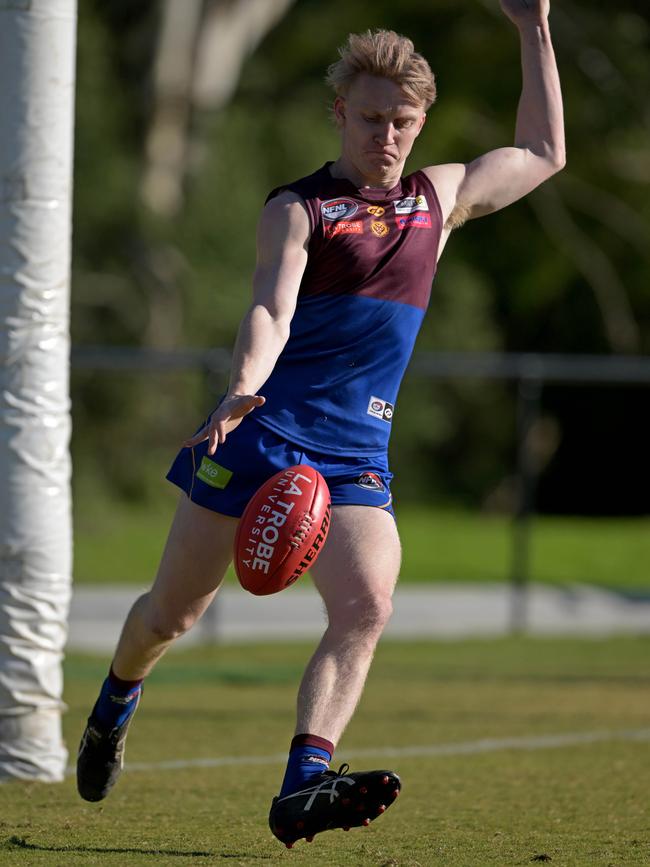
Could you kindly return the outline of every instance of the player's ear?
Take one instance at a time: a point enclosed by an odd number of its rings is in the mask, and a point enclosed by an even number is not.
[[[418,136],[421,131],[426,121],[427,117],[426,113],[423,113],[419,121]]]
[[[339,129],[345,125],[346,111],[346,103],[345,98],[341,96],[337,96],[334,101],[333,108],[333,113],[336,124]]]

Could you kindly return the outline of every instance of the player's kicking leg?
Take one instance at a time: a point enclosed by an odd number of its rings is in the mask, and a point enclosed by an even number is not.
[[[269,824],[276,837],[288,846],[304,836],[308,839],[325,830],[365,825],[384,812],[397,796],[401,784],[398,776],[389,770],[349,773],[344,765],[338,773],[327,770],[334,748],[356,708],[380,635],[392,612],[391,598],[399,571],[401,551],[393,516],[380,509],[366,506],[335,506],[328,540],[311,574],[328,610],[328,627],[305,672],[298,694],[297,726],[281,791],[270,809]]]
[[[126,734],[141,694],[143,680],[172,642],[186,632],[206,610],[222,580],[230,561],[237,521],[197,505],[182,494],[153,587],[136,601],[125,622],[109,674],[91,714],[82,738],[77,763],[77,782],[80,795],[89,802],[103,800],[114,785],[122,769]]]

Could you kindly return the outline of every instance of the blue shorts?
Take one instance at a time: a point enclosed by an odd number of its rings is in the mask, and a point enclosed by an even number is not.
[[[392,514],[392,496],[389,485],[393,475],[388,471],[387,455],[368,457],[330,456],[309,450],[304,452],[302,446],[289,442],[274,432],[247,416],[211,457],[207,455],[207,440],[194,448],[185,448],[180,450],[166,478],[182,489],[193,502],[219,513],[239,518],[252,496],[267,479],[290,465],[305,464],[315,468],[324,476],[330,490],[333,505],[367,505],[384,509]]]

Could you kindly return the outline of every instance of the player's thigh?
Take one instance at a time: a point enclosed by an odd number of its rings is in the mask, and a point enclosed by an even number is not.
[[[149,595],[152,602],[159,608],[172,612],[195,611],[198,615],[207,606],[221,583],[232,558],[233,543],[239,519],[223,515],[196,504],[185,495],[181,495],[170,530],[155,581]]]
[[[390,600],[399,574],[401,559],[401,548],[395,521],[387,511],[375,507],[354,505],[341,505],[332,507],[331,525],[327,540],[317,562],[310,572],[330,614],[372,600]]]

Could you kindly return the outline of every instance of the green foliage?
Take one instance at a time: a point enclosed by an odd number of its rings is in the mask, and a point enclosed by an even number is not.
[[[177,488],[158,480],[154,498],[145,506],[137,502],[122,504],[106,499],[93,474],[78,480],[75,513],[75,580],[78,584],[117,583],[148,585],[154,576],[167,535],[178,496]],[[511,578],[513,538],[511,519],[501,515],[423,507],[410,504],[398,494],[396,500],[397,521],[403,549],[400,583],[457,582],[502,582]],[[647,564],[650,559],[650,536],[647,519],[613,519],[540,516],[533,521],[530,530],[530,577],[532,581],[564,585],[579,583],[643,592],[650,590]],[[226,580],[235,584],[236,579],[231,569]],[[164,463],[164,455],[156,453],[160,463]]]
[[[391,0],[298,0],[245,65],[234,100],[219,113],[193,115],[194,156],[182,214],[167,221],[149,214],[139,197],[159,3],[80,3],[72,337],[76,343],[158,346],[230,346],[250,296],[256,221],[269,189],[309,172],[337,154],[337,137],[328,117],[329,96],[322,75],[349,31],[388,26],[411,36],[437,72],[440,94],[411,157],[410,168],[437,162],[470,160],[486,150],[511,143],[520,84],[517,35],[492,0],[395,3]],[[595,352],[649,351],[648,237],[650,222],[647,157],[646,100],[650,88],[649,27],[641,0],[625,0],[606,12],[585,0],[553,2],[552,27],[565,95],[569,163],[566,170],[524,201],[490,218],[470,223],[451,238],[434,284],[432,305],[417,346],[421,349]],[[514,409],[509,388],[468,382],[454,387],[407,377],[396,418],[393,463],[410,498],[428,498],[433,487],[445,497],[480,504],[511,472]],[[219,386],[202,398],[177,388],[178,405],[160,380],[133,376],[129,382],[82,375],[75,377],[75,461],[84,473],[104,455],[105,481],[121,494],[146,496],[151,475],[150,419],[158,430],[190,431],[213,402]],[[567,480],[551,466],[547,508],[560,509]],[[563,427],[582,423],[551,396],[543,409]],[[600,412],[608,413],[608,395],[599,395]],[[624,439],[606,444],[627,454]],[[604,491],[598,509],[608,512],[608,492]],[[584,508],[597,492],[585,492]]]

